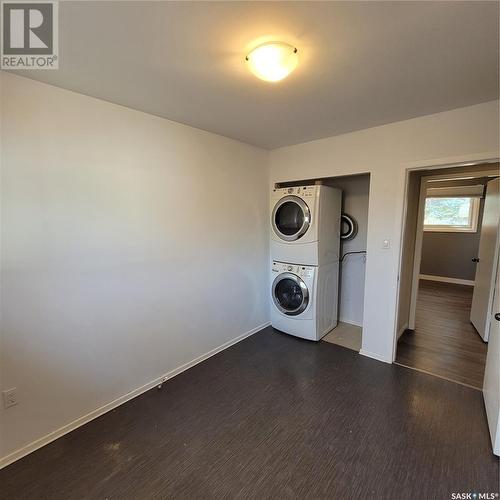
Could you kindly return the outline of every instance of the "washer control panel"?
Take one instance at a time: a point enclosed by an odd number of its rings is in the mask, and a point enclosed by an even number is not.
[[[273,261],[272,270],[273,273],[283,273],[287,272],[295,274],[302,278],[312,278],[314,275],[314,266],[306,266],[294,264],[284,263],[276,261]]]

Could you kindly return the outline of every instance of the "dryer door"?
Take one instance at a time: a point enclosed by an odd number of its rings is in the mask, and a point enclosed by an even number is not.
[[[309,301],[309,292],[307,287],[303,280],[298,276],[292,273],[282,273],[275,278],[272,287],[272,296],[274,303],[278,309],[283,313],[290,316],[296,316],[300,314],[307,308]]]
[[[307,231],[311,222],[311,215],[310,210],[306,203],[299,197],[291,195],[284,197],[278,201],[273,210],[272,217],[272,224],[275,234],[284,241],[295,241],[302,237]]]

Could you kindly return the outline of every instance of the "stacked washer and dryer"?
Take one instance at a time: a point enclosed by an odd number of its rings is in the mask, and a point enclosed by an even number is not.
[[[271,281],[272,308],[271,313],[271,325],[280,331],[306,339],[317,341],[337,325],[339,264],[342,190],[322,185],[293,187],[274,189],[272,199],[271,236],[271,256],[272,260]]]

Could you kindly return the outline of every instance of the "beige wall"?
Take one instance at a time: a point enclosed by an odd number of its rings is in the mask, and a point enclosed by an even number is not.
[[[275,150],[270,152],[271,183],[370,172],[370,190],[368,227],[363,340],[362,353],[389,362],[393,359],[394,340],[396,328],[398,277],[405,178],[407,169],[439,164],[449,164],[458,161],[472,161],[499,156],[499,115],[498,100],[486,103],[400,122]],[[381,248],[385,238],[390,241],[390,249]]]
[[[18,387],[20,405],[0,413],[3,442],[0,457],[20,448],[130,394],[180,366],[268,322],[268,187],[275,182],[370,172],[363,344],[363,354],[391,362],[396,319],[397,285],[405,176],[408,168],[499,156],[498,102],[491,102],[267,152],[229,139],[19,77],[3,73],[1,133],[2,191],[1,305],[2,309],[1,377],[4,388]],[[390,239],[390,249],[381,249],[383,239]]]
[[[3,411],[1,458],[122,397],[216,348],[268,323],[268,181],[267,152],[223,137],[16,76],[2,74],[2,166],[1,329],[3,334],[1,368],[3,388],[18,387],[19,405]]]

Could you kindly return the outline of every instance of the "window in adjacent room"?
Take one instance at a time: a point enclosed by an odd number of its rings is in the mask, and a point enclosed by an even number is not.
[[[449,232],[477,232],[480,201],[480,197],[428,197],[425,201],[424,231]]]

